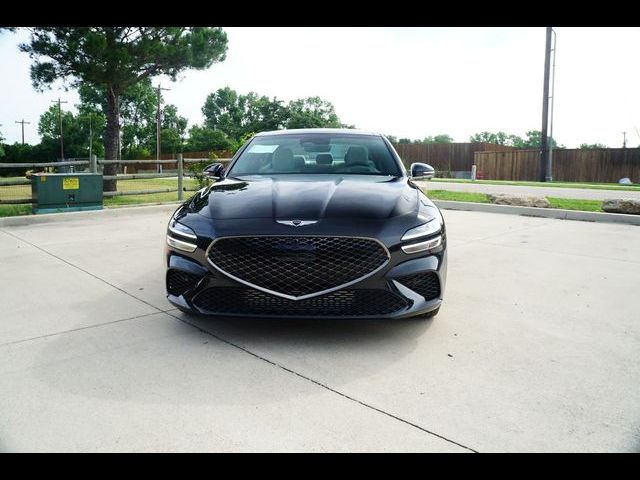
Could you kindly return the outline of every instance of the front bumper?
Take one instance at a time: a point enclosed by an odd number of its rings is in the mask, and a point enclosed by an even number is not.
[[[192,253],[180,252],[170,247],[166,247],[167,275],[167,297],[170,303],[182,310],[200,314],[233,317],[274,318],[309,318],[342,319],[371,318],[390,319],[417,316],[433,311],[441,305],[445,288],[447,267],[446,237],[443,230],[443,241],[441,246],[427,254],[405,254],[398,245],[389,248],[390,260],[384,268],[372,275],[342,290],[304,300],[287,300],[264,293],[233,280],[214,268],[208,263],[205,255],[210,239],[199,239],[197,250]],[[425,292],[423,279],[429,279],[429,288],[424,296],[415,290]]]

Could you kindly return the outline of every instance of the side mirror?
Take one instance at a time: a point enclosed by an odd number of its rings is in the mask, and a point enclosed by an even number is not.
[[[204,168],[203,173],[206,178],[216,179],[220,179],[224,177],[224,168],[223,164],[219,163],[215,163],[209,165]]]
[[[411,179],[422,179],[429,180],[433,178],[435,173],[434,168],[428,164],[422,163],[412,163],[411,166]]]

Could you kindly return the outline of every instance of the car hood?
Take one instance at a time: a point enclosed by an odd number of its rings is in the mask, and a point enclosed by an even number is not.
[[[294,175],[258,176],[242,177],[222,180],[198,192],[188,204],[189,211],[217,220],[272,218],[286,220],[314,220],[338,218],[370,219],[381,220],[413,213],[417,214],[420,206],[419,191],[407,178],[390,178],[385,176],[327,175],[317,175],[318,178]]]

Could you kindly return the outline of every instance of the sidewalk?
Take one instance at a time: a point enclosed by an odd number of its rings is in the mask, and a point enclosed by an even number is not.
[[[522,186],[467,183],[436,181],[427,181],[425,182],[416,182],[421,186],[429,190],[443,190],[463,192],[471,192],[491,194],[498,194],[502,193],[507,194],[530,195],[546,196],[562,198],[599,200],[610,199],[629,199],[640,200],[640,191],[610,190],[589,189],[571,188]]]

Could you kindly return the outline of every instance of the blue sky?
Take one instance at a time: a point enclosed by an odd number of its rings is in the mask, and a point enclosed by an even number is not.
[[[226,61],[205,71],[187,71],[177,83],[158,78],[170,91],[164,93],[167,102],[175,104],[191,124],[202,122],[201,107],[210,92],[227,85],[242,93],[253,91],[287,101],[298,97],[318,95],[332,102],[342,121],[363,128],[410,139],[448,132],[457,141],[466,141],[474,132],[501,130],[523,136],[527,130],[540,129],[545,28],[250,28],[228,27],[229,49]],[[631,146],[640,144],[636,128],[640,130],[640,63],[637,58],[640,36],[640,28],[579,28],[557,27],[558,43],[555,95],[554,135],[560,143],[572,148],[584,142],[621,146],[624,130]],[[20,32],[0,34],[0,63],[3,73],[0,77],[0,130],[8,142],[20,140],[20,126],[13,122],[23,118],[31,123],[25,130],[26,141],[38,142],[37,123],[40,114],[59,96],[73,104],[79,100],[76,93],[58,88],[42,93],[34,91],[29,80],[29,57],[18,51],[17,44],[28,36]]]

